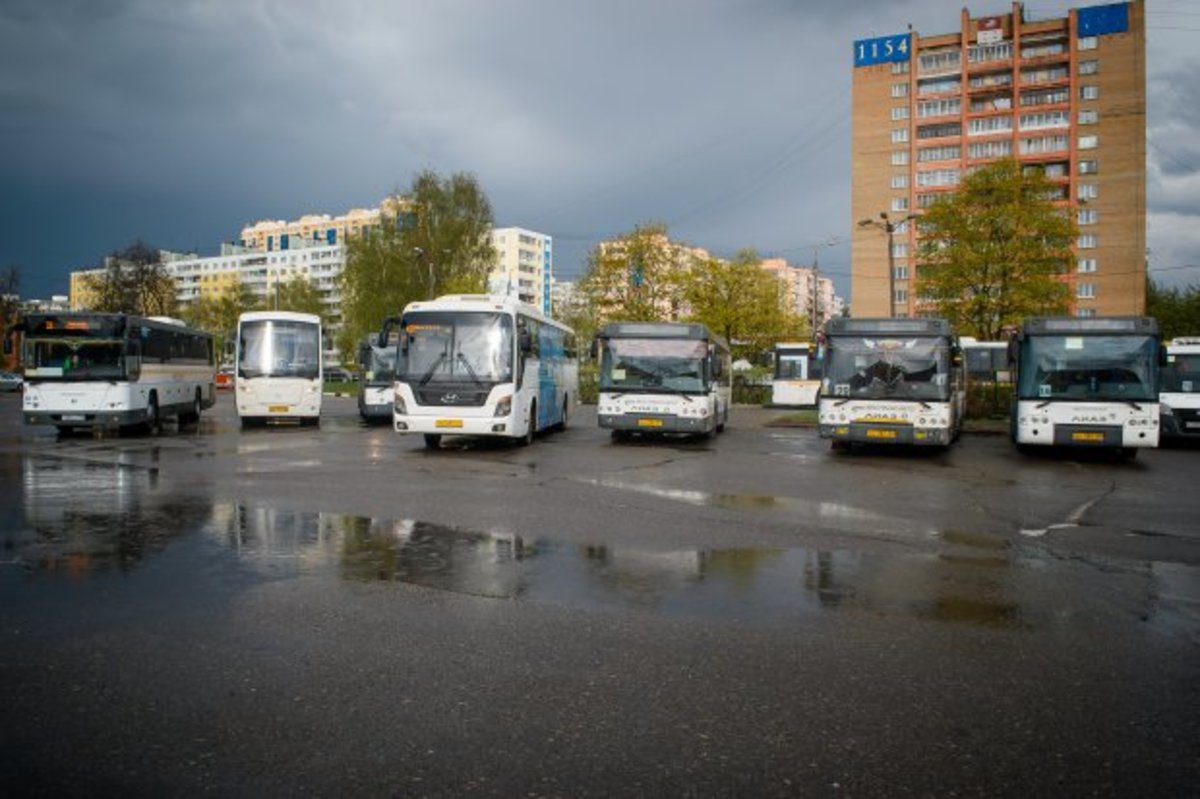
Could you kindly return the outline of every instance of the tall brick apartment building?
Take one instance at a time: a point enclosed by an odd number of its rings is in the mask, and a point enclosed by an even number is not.
[[[1062,204],[1069,204],[1079,224],[1075,267],[1069,278],[1075,315],[1142,314],[1145,303],[1145,32],[1142,1],[1075,8],[1065,18],[1031,19],[1020,2],[1006,15],[974,18],[963,8],[957,31],[925,37],[914,31],[854,42],[852,162],[852,308],[855,316],[914,315],[920,311],[915,286],[916,226],[907,221],[945,192],[952,191],[972,167],[1007,155],[1040,168],[1060,187]]]

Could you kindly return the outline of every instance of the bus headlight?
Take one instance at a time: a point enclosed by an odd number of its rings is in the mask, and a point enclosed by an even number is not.
[[[397,393],[394,398],[394,410],[396,414],[403,415],[407,415],[407,410],[405,400]]]
[[[1169,405],[1165,404],[1160,404],[1160,415],[1173,416],[1173,409]]]
[[[501,417],[511,415],[512,399],[512,395],[506,395],[497,402],[494,414],[495,417]]]

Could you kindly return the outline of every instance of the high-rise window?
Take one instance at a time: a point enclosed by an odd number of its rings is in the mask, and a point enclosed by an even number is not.
[[[1098,73],[1099,62],[1096,60],[1083,60],[1078,63],[1078,74],[1082,76],[1085,75],[1092,75]]]
[[[891,152],[891,164],[894,166],[898,166],[907,165],[909,162],[909,154],[907,150],[899,150]]]
[[[900,174],[891,176],[891,189],[906,189],[908,186],[908,176],[905,174]]]
[[[1081,37],[1077,39],[1077,49],[1082,51],[1096,49],[1098,46],[1098,37],[1094,36],[1090,36],[1088,37]]]
[[[891,119],[894,121],[904,120],[909,118],[909,110],[908,106],[896,106],[891,109]]]
[[[942,145],[944,146],[928,147],[918,149],[918,162],[926,162],[942,160],[953,160],[961,158],[961,147],[958,145]]]
[[[1098,242],[1098,237],[1094,234],[1083,234],[1078,237],[1077,246],[1080,249],[1092,249],[1096,247]]]
[[[1080,209],[1077,213],[1077,224],[1081,226],[1094,225],[1098,223],[1098,211],[1095,209]]]
[[[1098,186],[1095,184],[1084,184],[1082,183],[1077,185],[1077,195],[1080,200],[1090,200],[1098,198]]]
[[[1077,263],[1077,272],[1079,273],[1088,274],[1097,272],[1097,260],[1093,258],[1080,258]]]
[[[895,197],[891,199],[890,210],[894,212],[907,211],[908,209],[908,197]]]
[[[1079,136],[1078,149],[1082,150],[1091,149],[1095,149],[1098,145],[1098,135],[1089,135],[1085,136]]]
[[[891,141],[893,144],[900,143],[906,143],[909,139],[909,132],[908,128],[891,129]]]
[[[917,103],[917,107],[918,117],[923,118],[948,115],[958,115],[961,111],[961,100],[957,98],[948,99],[921,101]]]
[[[1078,123],[1081,125],[1087,125],[1096,124],[1098,121],[1098,111],[1094,109],[1081,109],[1078,114]]]
[[[902,83],[894,83],[891,87],[891,97],[897,98],[908,97],[909,85],[906,81]]]
[[[1099,96],[1099,86],[1095,85],[1084,85],[1080,87],[1079,95],[1081,100],[1096,100]]]
[[[1078,171],[1080,175],[1089,174],[1094,174],[1098,173],[1098,161],[1093,159],[1086,160],[1080,160],[1078,163]]]
[[[1091,283],[1079,283],[1077,286],[1077,292],[1076,296],[1081,299],[1092,299],[1096,297],[1095,284]]]

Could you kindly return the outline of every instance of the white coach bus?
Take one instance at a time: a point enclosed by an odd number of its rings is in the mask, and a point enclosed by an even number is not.
[[[819,436],[830,439],[835,450],[853,443],[879,443],[948,446],[959,436],[965,409],[965,384],[961,351],[949,322],[943,319],[891,318],[864,319],[835,318],[826,323],[826,348],[819,411]]]
[[[443,434],[501,437],[529,444],[538,431],[564,428],[578,399],[578,361],[573,330],[513,298],[482,295],[447,295],[433,300],[408,303],[399,321],[396,347],[393,422],[396,433],[422,433],[426,447],[439,448]],[[388,341],[387,322],[376,341]]]
[[[619,440],[633,433],[684,433],[708,435],[724,430],[728,421],[732,394],[730,352],[724,340],[714,335],[702,324],[659,322],[620,322],[607,324],[597,336],[600,352],[598,421],[601,428],[610,429],[614,438]]]
[[[283,311],[244,312],[239,318],[235,354],[235,392],[237,411],[243,426],[272,422],[298,422],[302,424],[319,424],[323,389],[322,330],[320,318],[312,314]]]
[[[5,337],[4,352],[11,352],[11,333],[23,333],[22,354],[25,381],[23,412],[26,423],[53,425],[61,431],[79,427],[117,428],[137,425],[153,431],[164,417],[177,417],[181,424],[197,423],[202,410],[215,404],[215,366],[213,337],[173,319],[102,312],[28,313]]]
[[[1039,446],[1112,448],[1127,457],[1135,457],[1139,448],[1157,446],[1159,438],[1159,377],[1160,339],[1157,321],[1148,317],[1043,317],[1027,319],[1011,343],[1010,361],[1015,359],[1017,371],[1011,421],[1011,436],[1020,451]]]

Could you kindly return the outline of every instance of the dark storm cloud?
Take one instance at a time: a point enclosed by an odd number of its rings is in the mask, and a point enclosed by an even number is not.
[[[498,224],[523,226],[555,235],[556,271],[571,278],[597,241],[651,220],[667,222],[673,236],[726,256],[745,246],[809,263],[814,245],[849,234],[851,48],[854,39],[903,32],[908,24],[926,35],[954,29],[960,8],[936,0],[815,4],[791,0],[691,0],[687,2],[520,0],[457,3],[317,0],[225,2],[6,2],[0,0],[0,171],[9,189],[0,198],[0,262],[25,265],[28,291],[64,291],[64,274],[139,236],[161,247],[210,251],[252,221],[373,205],[423,168],[474,172],[492,200]],[[848,292],[849,247],[845,243],[820,251],[821,262]],[[1160,141],[1182,161],[1194,161],[1194,145],[1166,129]],[[1009,12],[1009,2],[971,3],[975,15]],[[1048,17],[1068,6],[1053,3],[1028,10]],[[1164,163],[1162,177],[1173,181],[1177,173]]]

